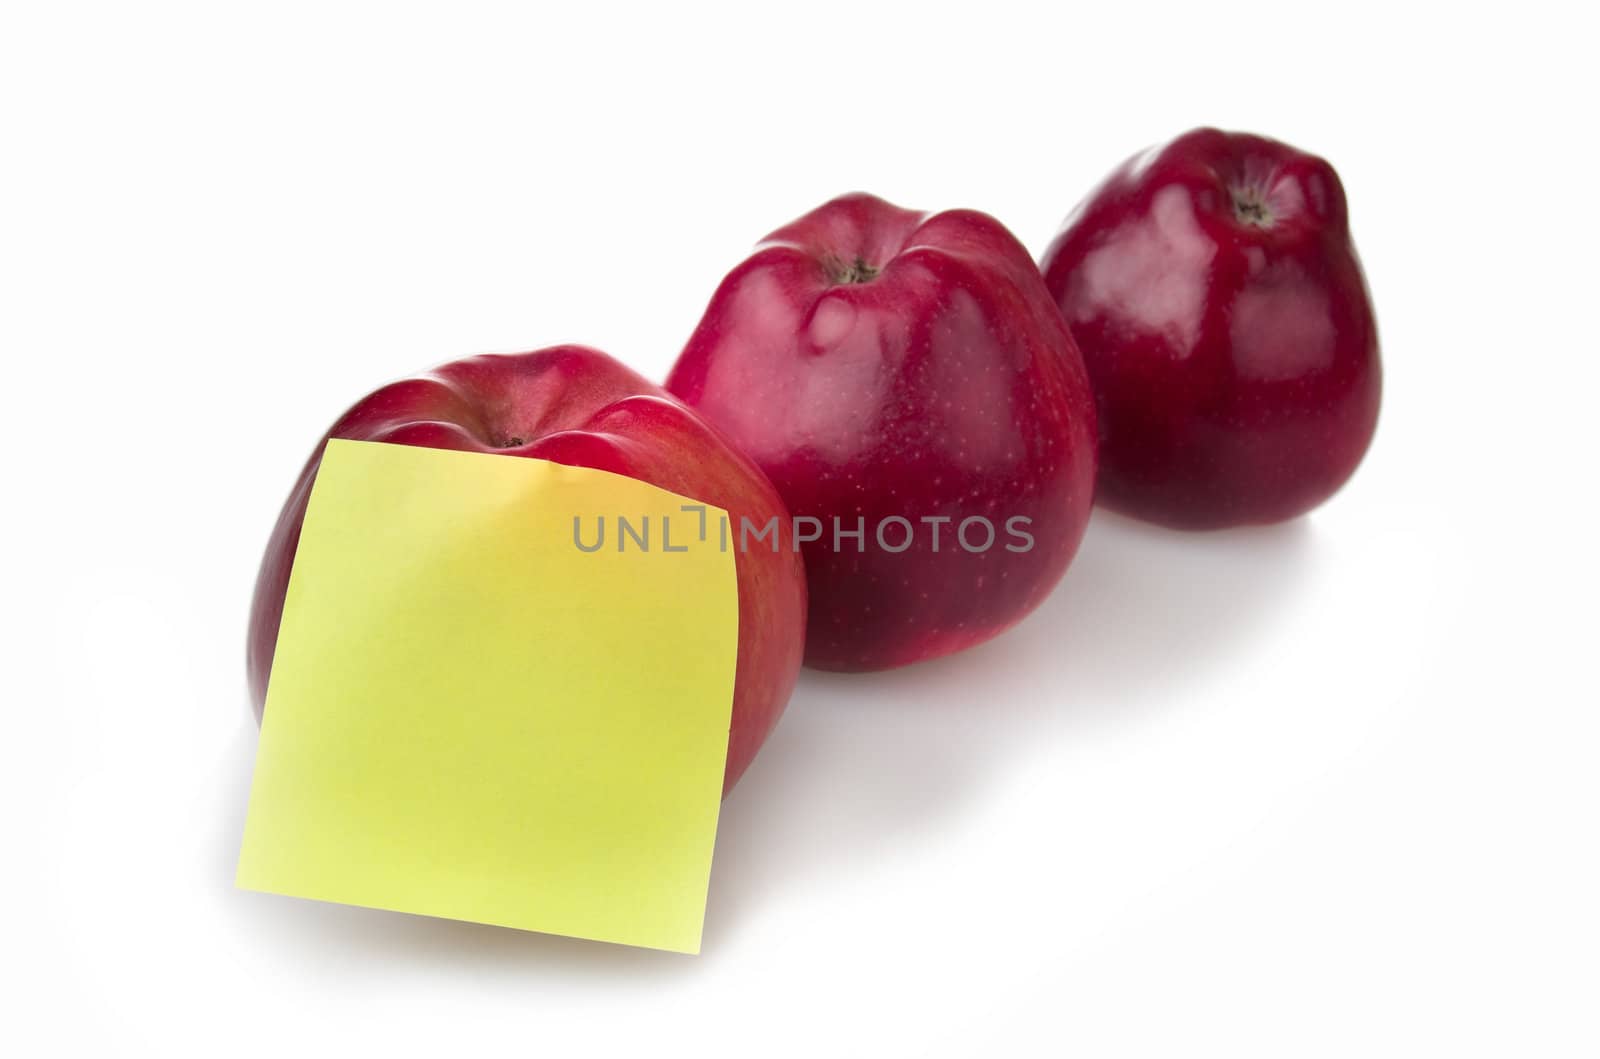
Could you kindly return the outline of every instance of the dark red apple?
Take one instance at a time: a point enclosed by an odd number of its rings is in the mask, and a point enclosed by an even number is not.
[[[600,351],[565,345],[523,354],[474,356],[380,388],[357,403],[336,422],[325,437],[372,441],[537,458],[621,474],[726,509],[736,524],[744,517],[759,525],[777,519],[782,548],[759,547],[736,553],[739,637],[724,791],[732,788],[781,714],[795,683],[801,660],[806,602],[802,564],[789,539],[788,514],[776,492],[759,470],[696,415],[657,387]],[[263,558],[252,607],[248,657],[249,682],[258,716],[263,706],[288,581],[309,494],[324,446],[319,443],[284,506]]]
[[[1112,509],[1173,527],[1203,529],[1279,521],[1302,514],[1328,498],[1350,477],[1369,446],[1377,420],[1381,386],[1378,341],[1369,293],[1350,236],[1344,190],[1333,168],[1322,159],[1262,137],[1200,128],[1127,161],[1072,213],[1042,260],[1046,283],[1078,341],[1094,388],[1101,430],[1099,501]]]
[[[1079,544],[1090,511],[1095,470],[1095,412],[1078,350],[1028,254],[994,218],[964,209],[928,215],[898,208],[867,194],[838,198],[774,233],[725,278],[667,380],[667,387],[717,424],[767,473],[796,517],[811,592],[805,662],[823,669],[870,671],[951,653],[995,636],[1033,609],[1059,580]]]

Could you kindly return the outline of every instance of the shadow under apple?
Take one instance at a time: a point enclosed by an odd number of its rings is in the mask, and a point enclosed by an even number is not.
[[[847,875],[895,842],[938,826],[1006,768],[1008,760],[1041,740],[1070,739],[1100,725],[1122,724],[1150,710],[1183,708],[1185,686],[1210,669],[1249,665],[1252,639],[1293,595],[1308,569],[1313,533],[1306,519],[1277,526],[1198,534],[1170,532],[1097,509],[1076,560],[1052,596],[1021,624],[991,642],[961,654],[877,674],[806,672],[779,726],[722,810],[706,925],[706,950],[712,953],[745,916],[774,894],[820,875]]]
[[[894,844],[941,826],[1030,744],[1082,734],[1091,726],[1124,723],[1144,710],[1182,708],[1184,684],[1211,667],[1237,667],[1249,657],[1252,632],[1263,627],[1304,577],[1313,534],[1305,519],[1277,527],[1198,534],[1172,533],[1097,510],[1077,559],[1058,588],[1035,613],[996,640],[958,655],[883,673],[847,675],[806,671],[780,725],[722,807],[701,960],[715,960],[724,940],[774,895],[820,876],[848,875]],[[696,973],[695,963],[673,954],[447,920],[270,896],[253,899],[244,927],[255,940],[324,966],[348,962],[353,972],[402,962],[467,975],[502,973],[568,983],[590,977],[645,988]],[[230,887],[244,820],[255,740],[242,730],[219,867]]]

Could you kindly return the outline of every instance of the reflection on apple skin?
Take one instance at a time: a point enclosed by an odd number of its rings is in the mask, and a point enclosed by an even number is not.
[[[1363,272],[1350,239],[1344,193],[1335,171],[1324,160],[1262,137],[1200,129],[1136,157],[1118,170],[1072,213],[1041,261],[1046,283],[1078,341],[1094,388],[1102,433],[1097,500],[1114,510],[1166,525],[1194,530],[1276,522],[1301,514],[1329,498],[1353,473],[1371,443],[1382,393],[1376,324]]]
[[[1033,610],[1062,576],[1082,536],[1093,498],[1096,440],[1093,405],[1080,356],[1030,257],[995,219],[966,209],[923,215],[861,193],[837,198],[774,233],[724,279],[667,380],[667,388],[713,420],[767,473],[795,516],[871,528],[891,519],[941,519],[954,528],[975,517],[999,527],[1024,519],[1038,544],[1026,552],[938,550],[925,535],[902,552],[819,540],[804,544],[810,602],[805,662],[823,670],[858,671],[890,668],[954,653],[992,638]]]
[[[735,556],[740,628],[724,790],[730,790],[758,751],[786,705],[800,668],[806,605],[801,558],[789,544],[789,515],[769,482],[702,419],[653,384],[599,350],[569,344],[525,353],[480,355],[451,362],[432,371],[380,387],[353,405],[315,446],[281,512],[262,561],[252,603],[247,660],[249,686],[258,719],[262,714],[290,575],[313,482],[326,440],[340,438],[541,459],[624,475],[715,506],[761,525],[773,520],[781,547],[743,551]]]

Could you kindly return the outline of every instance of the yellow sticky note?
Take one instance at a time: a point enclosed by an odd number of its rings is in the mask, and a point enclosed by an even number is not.
[[[288,590],[269,688],[237,878],[245,889],[687,952],[699,949],[726,754],[738,635],[734,560],[713,534],[700,541],[695,501],[625,477],[531,459],[337,440],[328,445],[313,489]],[[604,520],[604,546],[585,552],[574,538],[574,517],[588,548]],[[670,516],[671,552],[661,534]],[[635,533],[618,535],[620,516]],[[710,526],[723,513],[706,508]]]

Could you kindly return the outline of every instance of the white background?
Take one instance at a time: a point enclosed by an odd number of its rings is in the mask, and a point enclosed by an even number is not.
[[[1596,162],[1590,36],[1533,3],[1496,14],[1352,6],[921,5],[883,13],[857,3],[610,10],[606,5],[8,4],[0,18],[0,357],[5,370],[4,928],[0,1049],[11,1054],[473,1054],[766,1056],[1593,1055],[1600,1049],[1595,646]],[[1378,439],[1353,484],[1310,518],[1271,530],[1188,537],[1097,514],[1077,562],[1050,601],[1013,633],[966,655],[873,677],[804,676],[785,719],[723,811],[702,956],[693,958],[238,892],[231,885],[256,739],[242,687],[245,609],[267,530],[310,445],[344,406],[385,380],[464,354],[583,340],[660,378],[721,277],[762,234],[843,190],[866,189],[913,208],[973,206],[996,214],[1037,254],[1076,199],[1131,151],[1203,123],[1265,132],[1326,155],[1342,172],[1381,322],[1387,389]]]

